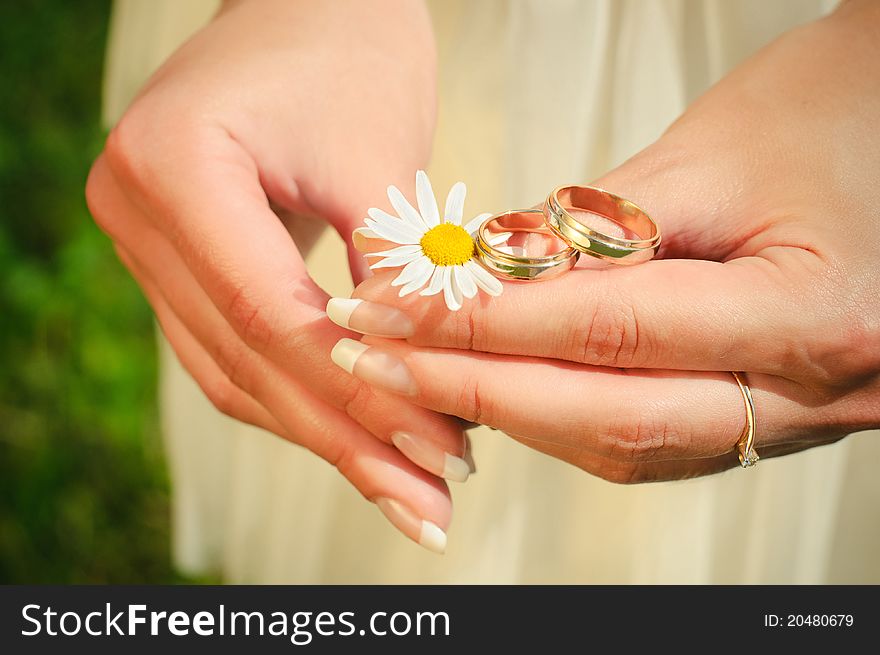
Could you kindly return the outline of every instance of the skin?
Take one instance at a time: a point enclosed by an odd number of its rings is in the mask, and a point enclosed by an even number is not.
[[[446,482],[416,466],[391,445],[391,434],[398,430],[424,435],[446,451],[461,456],[466,448],[461,423],[359,382],[328,363],[329,351],[340,337],[355,335],[332,324],[323,312],[329,297],[309,277],[302,258],[322,225],[329,224],[348,238],[370,205],[382,206],[387,184],[404,185],[428,159],[435,117],[435,55],[429,18],[421,4],[397,0],[320,2],[280,0],[230,2],[152,76],[111,134],[89,177],[86,194],[94,219],[113,241],[120,257],[141,285],[179,359],[220,411],[305,446],[335,466],[367,499],[397,499],[418,516],[446,529],[452,514]],[[358,253],[351,257],[353,277],[359,281],[366,270]]]
[[[526,444],[616,483],[686,478],[713,473],[738,465],[733,449],[745,423],[742,397],[729,371],[746,371],[758,410],[757,450],[764,459],[833,442],[854,431],[880,426],[880,184],[880,3],[852,0],[824,19],[788,33],[736,69],[691,106],[658,141],[594,184],[635,201],[662,225],[664,242],[658,259],[637,266],[575,271],[557,279],[533,284],[507,283],[500,298],[480,296],[451,314],[441,300],[414,295],[400,299],[388,284],[397,272],[383,272],[359,285],[354,296],[400,309],[418,326],[407,340],[364,339],[374,347],[399,357],[410,369],[418,390],[412,400],[421,406],[499,428]],[[369,242],[360,247],[379,250],[388,244]]]

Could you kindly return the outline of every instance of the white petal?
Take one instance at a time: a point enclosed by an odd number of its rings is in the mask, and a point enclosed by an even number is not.
[[[386,225],[395,228],[401,228],[407,231],[416,234],[423,234],[425,230],[424,224],[415,225],[411,221],[399,218],[380,209],[371,207],[368,211],[368,215],[372,220],[381,225]]]
[[[480,227],[484,221],[492,215],[491,213],[482,213],[477,216],[463,226],[468,233],[473,235]]]
[[[456,225],[462,225],[463,210],[466,194],[466,185],[462,182],[458,182],[453,185],[448,194],[445,205],[444,222]]]
[[[424,171],[420,170],[416,174],[416,190],[418,206],[422,217],[429,228],[439,225],[440,221],[439,211],[436,200],[429,179]]]
[[[421,275],[422,270],[426,268],[430,269],[433,264],[427,257],[420,255],[405,267],[397,277],[391,282],[391,286],[401,286],[407,284]]]
[[[463,266],[453,266],[453,278],[457,287],[461,292],[464,297],[469,299],[475,297],[478,291],[477,287],[470,272],[466,270]]]
[[[370,229],[365,227],[354,229],[353,234],[357,234],[365,238],[382,238]]]
[[[416,244],[417,245],[402,245],[392,249],[378,252],[365,253],[365,256],[376,257],[398,257],[403,255],[420,254],[422,250],[420,245]]]
[[[452,275],[452,267],[445,267],[443,285],[444,295],[444,299],[448,308],[452,311],[458,311],[462,306],[462,296],[461,292],[458,288]]]
[[[399,226],[393,226],[370,219],[366,219],[365,223],[369,229],[382,238],[400,244],[418,244],[422,235],[412,228],[401,223]]]
[[[472,260],[465,263],[464,266],[472,275],[475,283],[485,292],[491,296],[499,296],[503,290],[503,286],[499,280],[492,275],[484,268]]]
[[[437,266],[434,271],[427,287],[420,292],[420,296],[431,296],[440,293],[443,289],[443,278],[444,274],[443,272],[446,267]]]
[[[392,184],[387,188],[387,194],[390,201],[395,210],[401,218],[405,222],[423,233],[430,227],[419,213],[406,199],[400,190]]]
[[[429,265],[419,269],[415,277],[409,282],[402,286],[399,292],[399,296],[403,297],[420,289],[429,279],[432,275],[436,267],[430,260],[424,259]]]
[[[403,227],[404,230],[408,230],[413,227],[410,223],[394,215],[382,210],[377,207],[370,207],[367,211],[367,215],[373,220],[381,225],[387,225],[391,227]],[[416,230],[416,232],[421,232],[421,230]]]
[[[408,265],[419,258],[424,257],[420,252],[415,254],[402,255],[394,257],[387,257],[371,265],[370,269],[390,268]]]
[[[375,207],[371,207],[366,211],[369,217],[378,222],[382,222],[386,221],[394,224],[403,220],[390,214],[381,209]]]
[[[418,224],[414,224],[407,220],[398,218],[378,208],[370,208],[368,211],[369,218],[381,225],[386,225],[393,228],[399,228],[412,233],[422,235],[425,231],[425,227],[423,223]]]

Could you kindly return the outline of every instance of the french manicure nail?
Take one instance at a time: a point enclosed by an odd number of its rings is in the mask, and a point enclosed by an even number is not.
[[[366,252],[368,248],[369,239],[379,237],[368,228],[363,227],[354,230],[352,234],[352,242],[355,248],[356,249],[361,252]]]
[[[388,498],[380,497],[375,500],[376,504],[388,520],[405,535],[425,548],[433,552],[441,554],[445,552],[447,537],[445,532],[438,526],[430,521],[422,520],[411,510],[398,501]]]
[[[332,298],[328,301],[326,312],[331,321],[344,328],[365,334],[390,338],[404,338],[412,335],[416,328],[408,316],[396,308],[359,299],[339,298]]]
[[[457,482],[465,482],[470,474],[470,467],[465,460],[446,452],[431,441],[424,437],[405,432],[396,432],[391,435],[391,439],[396,448],[402,452],[405,456],[420,467],[445,479]]]
[[[409,369],[401,358],[388,352],[352,339],[342,338],[333,348],[331,352],[331,358],[333,362],[343,369],[367,383],[398,393],[411,396],[416,394],[417,390],[415,381]]]

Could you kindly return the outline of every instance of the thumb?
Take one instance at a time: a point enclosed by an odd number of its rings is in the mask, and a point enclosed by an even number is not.
[[[682,136],[668,134],[591,184],[634,202],[659,225],[662,237],[658,258],[677,258],[722,261],[728,258],[740,244],[734,226],[739,223],[738,213],[742,202],[736,181],[738,176],[729,172],[722,156],[707,162],[702,148]]]

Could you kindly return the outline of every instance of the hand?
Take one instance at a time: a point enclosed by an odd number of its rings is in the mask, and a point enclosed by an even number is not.
[[[276,1],[230,3],[153,76],[108,139],[105,150],[95,163],[87,185],[87,200],[98,224],[113,240],[121,258],[140,283],[178,357],[219,410],[305,446],[331,463],[407,535],[434,550],[442,550],[451,513],[448,489],[439,475],[463,479],[470,470],[461,459],[466,446],[460,424],[388,393],[376,391],[327,364],[332,345],[347,333],[330,323],[323,312],[328,297],[310,278],[291,234],[308,236],[309,227],[326,220],[346,236],[390,182],[406,180],[427,157],[434,121],[433,54],[429,20],[419,5],[388,0],[366,6],[359,2],[320,3]],[[428,472],[411,463],[391,443],[393,434],[399,443],[421,445],[408,451]],[[355,278],[363,276],[362,258],[354,253]]]
[[[740,67],[699,100],[656,143],[595,184],[635,201],[661,224],[665,239],[660,259],[629,268],[577,269],[559,279],[533,284],[507,283],[500,298],[472,300],[458,313],[449,313],[440,301],[413,296],[400,300],[388,283],[394,272],[380,274],[359,286],[355,296],[368,301],[352,313],[351,326],[367,334],[385,304],[405,313],[416,327],[405,342],[366,337],[370,353],[383,352],[409,369],[419,405],[500,428],[527,444],[612,481],[627,482],[681,478],[711,473],[738,465],[733,449],[746,420],[741,395],[729,371],[747,371],[758,412],[757,451],[766,458],[829,443],[852,431],[880,425],[880,192],[875,175],[880,168],[880,93],[880,5],[850,1],[829,18],[789,33]]]

